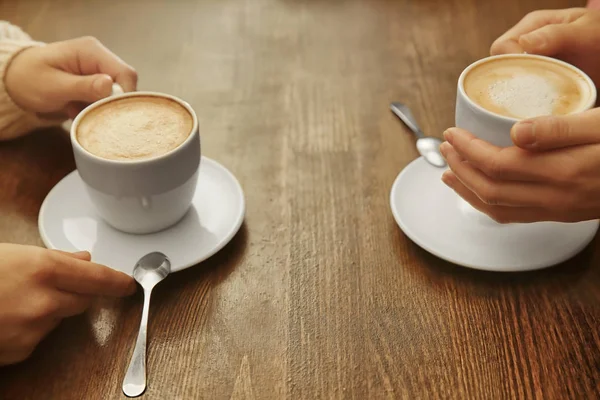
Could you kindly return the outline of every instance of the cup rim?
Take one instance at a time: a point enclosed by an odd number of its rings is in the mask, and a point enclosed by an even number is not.
[[[591,89],[591,94],[589,102],[579,112],[590,110],[595,106],[597,99],[597,89],[591,78],[583,71],[577,67],[564,61],[551,57],[533,54],[525,54],[514,53],[512,54],[505,54],[485,57],[472,63],[461,72],[458,82],[458,90],[461,95],[471,107],[484,114],[507,122],[516,123],[530,118],[517,118],[505,116],[486,109],[473,101],[466,93],[464,86],[464,80],[467,74],[473,69],[479,65],[496,59],[509,58],[526,58],[544,60],[561,65],[581,75],[588,84]]]
[[[85,109],[80,112],[73,121],[70,131],[70,137],[72,145],[87,156],[97,161],[114,165],[138,165],[152,163],[170,157],[181,149],[194,139],[195,134],[198,130],[199,125],[197,115],[191,106],[185,101],[175,96],[164,93],[152,91],[134,91],[112,95],[88,105]],[[129,160],[119,160],[103,158],[92,153],[86,149],[78,142],[76,133],[78,126],[83,118],[91,111],[107,103],[130,97],[141,97],[146,96],[165,98],[176,102],[182,106],[188,111],[192,118],[193,122],[192,128],[187,138],[181,144],[167,152],[153,157]]]

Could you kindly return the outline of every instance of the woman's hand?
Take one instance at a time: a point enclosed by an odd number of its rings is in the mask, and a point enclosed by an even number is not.
[[[600,10],[594,10],[583,8],[572,8],[561,10],[545,10],[535,11],[526,15],[523,19],[496,40],[491,47],[491,55],[514,53],[528,53],[549,56],[563,60],[578,67],[590,76],[598,87],[600,83]]]
[[[501,223],[549,221],[574,222],[600,218],[600,109],[593,109],[582,113],[559,117],[541,117],[523,121],[514,125],[511,134],[515,146],[504,148],[497,147],[476,137],[467,131],[456,128],[449,129],[444,134],[447,141],[440,147],[451,169],[443,174],[442,180],[475,208]]]
[[[19,362],[28,357],[38,344],[62,319],[84,312],[95,296],[127,296],[135,291],[135,282],[130,276],[107,267],[90,262],[90,255],[86,252],[72,254],[31,246],[0,244],[0,365]]]
[[[73,118],[87,105],[110,95],[112,91],[112,84],[116,82],[127,92],[137,90],[137,72],[100,43],[96,38],[85,37],[27,48],[13,58],[8,67],[5,77],[6,90],[16,104],[25,110],[40,114],[61,115]]]

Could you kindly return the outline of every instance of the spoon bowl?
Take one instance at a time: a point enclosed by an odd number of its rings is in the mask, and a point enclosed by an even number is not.
[[[430,164],[436,167],[445,168],[447,164],[439,150],[442,141],[434,137],[426,136],[420,128],[410,110],[407,106],[399,102],[394,102],[390,104],[390,108],[395,115],[402,120],[409,129],[413,132],[417,139],[416,144],[417,149],[423,158]]]
[[[133,271],[133,278],[143,287],[150,285],[154,286],[168,276],[171,271],[171,263],[167,256],[159,252],[152,252],[142,257],[136,264]]]
[[[423,137],[416,140],[416,146],[419,152],[426,160],[426,161],[435,166],[442,168],[446,166],[446,162],[442,156],[440,152],[440,146],[443,142],[439,139],[434,137]]]

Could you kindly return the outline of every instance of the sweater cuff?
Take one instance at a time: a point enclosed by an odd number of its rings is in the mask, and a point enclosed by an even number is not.
[[[5,140],[18,137],[38,128],[60,124],[63,120],[45,119],[38,117],[35,113],[29,112],[24,110],[15,103],[8,93],[5,86],[5,75],[8,68],[13,59],[23,51],[31,47],[44,45],[44,43],[27,40],[4,39],[0,41],[0,140]]]

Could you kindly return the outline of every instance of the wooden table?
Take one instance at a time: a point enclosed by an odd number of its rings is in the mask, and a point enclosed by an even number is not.
[[[551,0],[390,0],[338,1],[216,0],[192,1],[104,0],[78,1],[0,1],[0,16],[22,26],[38,40],[51,41],[93,34],[139,70],[140,88],[168,92],[188,100],[200,116],[204,154],[223,162],[239,179],[246,193],[247,215],[243,228],[231,244],[207,262],[174,275],[157,288],[151,313],[148,399],[248,399],[511,398],[578,399],[600,397],[600,251],[598,241],[565,265],[539,272],[515,274],[486,273],[456,267],[429,255],[407,239],[394,222],[388,203],[389,189],[398,172],[417,156],[410,134],[388,110],[390,100],[407,99],[425,130],[438,136],[453,123],[456,79],[463,67],[486,54],[493,39],[531,10],[583,5],[583,1]],[[141,309],[141,295],[119,302],[101,301],[85,315],[65,321],[25,363],[0,369],[0,399],[110,399],[123,397],[120,388],[137,332]],[[36,225],[39,206],[52,186],[75,167],[65,132],[55,128],[0,146],[0,241],[42,245]]]

